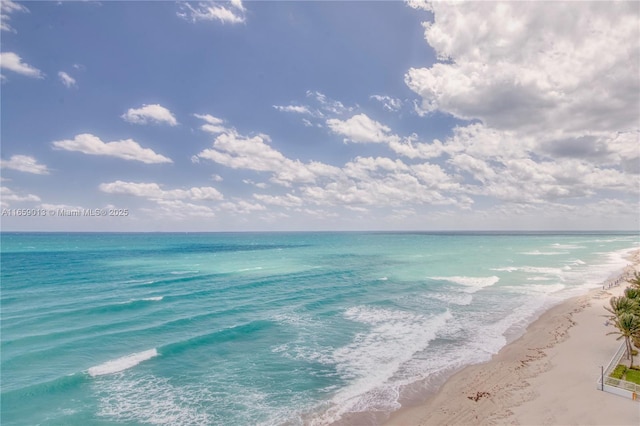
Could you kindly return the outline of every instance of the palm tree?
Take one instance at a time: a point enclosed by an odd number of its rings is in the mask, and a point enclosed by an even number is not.
[[[622,312],[613,319],[613,321],[615,326],[618,330],[606,334],[619,334],[617,341],[624,338],[626,347],[627,357],[630,361],[630,367],[633,367],[633,349],[631,345],[631,339],[635,336],[640,335],[640,318],[634,314],[629,312]]]
[[[640,287],[636,288],[637,287],[627,287],[624,292],[626,298],[636,301],[636,305],[639,306],[637,302],[640,302]]]
[[[613,321],[623,313],[629,313],[633,314],[637,312],[638,305],[638,301],[635,299],[629,298],[625,296],[615,297],[616,296],[610,298],[610,307],[605,307],[605,309],[613,315],[609,318]]]
[[[630,283],[632,288],[640,289],[640,273],[636,271],[635,273],[634,271],[634,277],[626,279],[628,280],[626,281]]]

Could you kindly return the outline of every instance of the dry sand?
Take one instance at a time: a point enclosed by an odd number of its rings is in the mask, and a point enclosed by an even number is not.
[[[421,405],[402,409],[392,414],[387,424],[412,426],[427,425],[492,425],[496,424],[529,425],[640,425],[640,402],[635,401],[598,390],[596,384],[602,366],[607,364],[620,345],[615,336],[605,334],[615,328],[606,325],[605,308],[611,296],[622,294],[627,284],[623,282],[620,286],[605,290],[600,289],[562,303],[549,310],[531,325],[521,338],[506,346],[487,363],[467,367],[450,378],[437,393]],[[640,251],[636,251],[630,259],[634,266],[627,268],[626,273],[640,269]]]

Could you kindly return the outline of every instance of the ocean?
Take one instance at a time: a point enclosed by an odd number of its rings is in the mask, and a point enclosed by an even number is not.
[[[465,365],[486,361],[549,307],[604,284],[629,263],[623,256],[640,245],[637,233],[169,233],[1,233],[1,425],[321,425],[356,418],[365,423],[379,423],[402,403],[434,391],[448,376]]]

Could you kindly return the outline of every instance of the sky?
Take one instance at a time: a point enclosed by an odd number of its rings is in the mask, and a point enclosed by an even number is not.
[[[640,230],[640,2],[554,2],[296,1],[175,2],[171,1],[21,2],[2,0],[0,34],[1,224],[4,231],[211,231],[422,230]]]

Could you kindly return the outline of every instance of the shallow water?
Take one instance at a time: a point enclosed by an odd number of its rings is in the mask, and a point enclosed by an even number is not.
[[[295,233],[184,234],[3,234],[2,238],[1,351],[2,425],[171,424],[325,424],[355,413],[393,411],[406,386],[419,381],[436,386],[446,374],[462,366],[487,360],[549,306],[598,286],[628,263],[622,255],[638,245],[638,234],[563,234]]]

